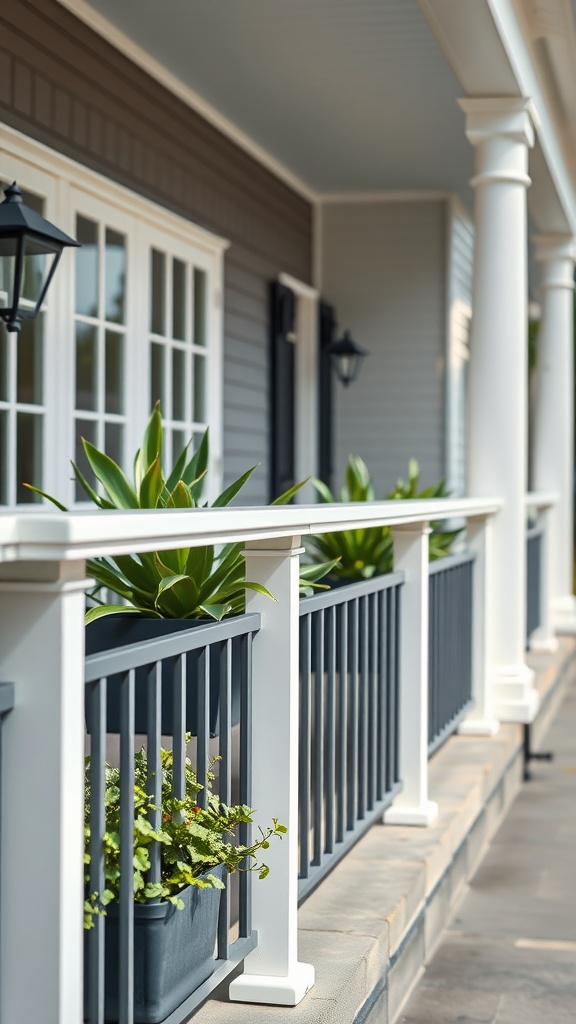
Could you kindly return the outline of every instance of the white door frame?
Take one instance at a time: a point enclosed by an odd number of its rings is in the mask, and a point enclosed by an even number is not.
[[[319,294],[318,290],[283,272],[279,277],[279,282],[293,291],[297,299],[295,325],[296,364],[295,377],[295,470],[296,480],[318,475],[319,458],[318,329],[318,312]],[[314,502],[317,496],[311,485],[307,485],[296,495],[296,501],[303,503]]]

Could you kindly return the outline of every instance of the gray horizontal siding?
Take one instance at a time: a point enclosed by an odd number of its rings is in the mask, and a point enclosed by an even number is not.
[[[263,465],[245,490],[244,502],[267,501],[269,461],[268,354],[268,285],[283,271],[309,282],[311,271],[311,205],[54,0],[9,0],[0,9],[0,117],[7,124],[171,210],[231,240],[225,263],[225,293],[224,470],[227,483],[237,474],[237,453],[245,452],[244,468],[258,460]],[[245,370],[254,368],[253,379]]]
[[[323,214],[323,293],[336,307],[340,329],[350,328],[353,337],[370,351],[357,381],[348,389],[336,387],[336,482],[340,484],[348,454],[360,454],[367,462],[380,495],[389,492],[398,477],[406,478],[408,461],[413,456],[420,462],[423,483],[432,483],[444,474],[445,208],[444,202],[422,202],[327,204]]]

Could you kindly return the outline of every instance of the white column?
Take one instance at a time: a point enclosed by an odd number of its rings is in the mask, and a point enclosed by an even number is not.
[[[576,247],[572,237],[548,235],[535,238],[537,259],[541,264],[541,319],[538,340],[533,466],[533,485],[535,491],[557,492],[559,499],[548,515],[548,582],[550,594],[552,626],[559,632],[576,632],[576,600],[572,594],[573,549],[574,427],[574,380],[573,357],[574,335],[574,265]]]
[[[496,496],[504,499],[504,506],[493,524],[493,570],[488,601],[493,652],[491,677],[493,713],[501,720],[530,722],[538,708],[538,695],[533,685],[533,674],[525,664],[526,594],[526,546],[525,497],[527,478],[527,224],[528,150],[535,142],[529,101],[518,98],[485,98],[459,101],[466,114],[466,135],[475,148],[476,173],[471,183],[475,191],[475,243],[469,391],[469,488],[471,496]]]
[[[253,593],[247,595],[247,611],[261,613],[262,625],[253,645],[252,802],[263,824],[275,817],[289,829],[282,841],[275,841],[265,853],[270,872],[265,882],[254,881],[252,889],[252,925],[258,932],[258,947],[245,958],[243,973],[230,984],[230,1000],[295,1006],[314,984],[314,967],[298,961],[297,934],[298,880],[298,770],[299,724],[299,574],[300,537],[249,543],[245,552],[247,579],[264,585],[276,600]]]
[[[84,562],[72,563],[19,563],[3,566],[0,573],[0,679],[15,684],[15,706],[3,727],[2,886],[0,928],[3,939],[0,972],[0,1019],[6,1022],[52,1022],[56,1024],[78,1024],[82,1019],[84,730],[84,635],[85,581]]]
[[[400,645],[400,701],[399,762],[402,790],[384,814],[384,823],[391,824],[424,826],[431,824],[438,815],[438,805],[428,799],[428,637],[429,615],[428,542],[430,530],[427,523],[393,528],[395,570],[405,572],[405,581],[401,589]]]
[[[459,727],[458,734],[478,736],[495,735],[499,729],[499,722],[493,714],[490,683],[488,671],[492,661],[492,653],[489,606],[488,601],[492,585],[492,536],[493,524],[491,519],[479,518],[467,521],[466,546],[474,553],[472,606],[473,612],[472,645],[472,695],[475,705]]]

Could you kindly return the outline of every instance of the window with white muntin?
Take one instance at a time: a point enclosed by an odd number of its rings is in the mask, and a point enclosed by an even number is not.
[[[36,320],[24,322],[19,336],[8,334],[0,324],[0,506],[11,507],[42,500],[22,485],[31,482],[70,506],[86,497],[71,481],[70,459],[76,460],[90,480],[81,437],[107,452],[132,476],[132,462],[153,404],[160,399],[166,428],[164,459],[168,466],[191,438],[197,443],[206,426],[210,426],[210,497],[221,490],[222,400],[222,289],[224,241],[0,125],[0,183],[18,181],[27,203],[81,242],[82,247],[64,255],[47,296],[47,303]]]
[[[192,260],[174,256],[153,246],[150,252],[150,273],[151,293],[149,334],[150,352],[150,405],[161,402],[165,422],[164,455],[166,467],[173,464],[192,434],[196,442],[208,425],[210,358],[207,333],[207,295],[208,283],[206,270],[194,265]]]
[[[90,483],[96,485],[81,444],[83,438],[102,449],[131,473],[131,460],[140,443],[145,421],[157,401],[161,403],[165,430],[163,460],[169,468],[190,440],[197,444],[206,427],[211,426],[212,471],[217,467],[220,408],[218,377],[221,373],[218,317],[215,313],[218,286],[215,259],[180,237],[128,217],[120,210],[111,211],[77,191],[75,229],[82,246],[75,253],[74,343],[75,376],[74,442],[75,460]],[[76,485],[75,501],[86,500],[80,485]]]
[[[75,409],[74,413],[75,459],[85,475],[91,476],[82,445],[82,437],[104,451],[119,464],[125,464],[126,404],[126,367],[128,320],[127,299],[127,239],[124,233],[101,221],[77,213],[76,217],[75,236],[82,246],[76,252],[74,308]],[[85,499],[83,489],[76,483],[75,500]]]

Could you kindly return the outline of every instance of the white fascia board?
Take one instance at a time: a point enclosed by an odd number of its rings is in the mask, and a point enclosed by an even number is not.
[[[538,138],[567,221],[568,229],[576,235],[576,194],[569,170],[569,164],[557,131],[554,126],[554,118],[545,96],[512,0],[486,0],[489,6],[497,29],[522,95],[531,99],[537,112],[539,121],[537,128]]]
[[[503,505],[499,499],[479,498],[414,500],[275,507],[247,507],[215,509],[93,512],[45,513],[41,510],[31,513],[0,515],[0,561],[69,561],[105,555],[235,542],[243,542],[387,525],[405,527],[456,518],[487,518],[497,513]]]
[[[351,191],[347,192],[319,193],[318,202],[322,205],[336,204],[373,203],[426,202],[448,200],[453,194],[450,190],[427,189],[415,190],[389,190],[358,192]]]
[[[59,3],[81,20],[134,63],[176,96],[238,146],[251,156],[294,191],[313,204],[317,202],[317,194],[293,172],[203,98],[144,50],[111,22],[92,8],[85,0],[58,0]]]

